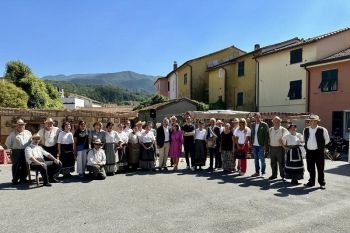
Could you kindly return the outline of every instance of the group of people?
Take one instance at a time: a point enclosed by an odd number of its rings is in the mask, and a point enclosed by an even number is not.
[[[311,187],[315,185],[316,167],[318,174],[318,182],[323,190],[325,188],[324,171],[324,147],[329,141],[329,136],[326,129],[318,125],[320,121],[319,116],[311,114],[309,118],[309,125],[304,129],[303,134],[297,133],[297,126],[292,123],[285,127],[281,126],[282,120],[277,116],[272,119],[273,126],[269,127],[262,119],[260,113],[255,113],[253,121],[248,128],[247,121],[243,118],[236,118],[227,123],[211,118],[207,126],[201,120],[195,123],[189,115],[185,115],[185,122],[181,127],[177,122],[177,117],[164,118],[161,124],[155,130],[151,122],[146,123],[138,122],[131,124],[129,120],[125,124],[119,123],[114,128],[114,123],[108,122],[104,129],[102,122],[95,122],[92,130],[87,129],[85,121],[80,121],[77,128],[73,134],[71,123],[64,122],[61,129],[54,126],[54,121],[50,118],[45,119],[43,128],[33,135],[25,127],[26,123],[20,118],[16,123],[16,128],[8,137],[6,141],[7,148],[12,150],[11,156],[12,162],[12,184],[26,182],[28,169],[38,170],[41,174],[46,187],[58,181],[57,177],[62,174],[63,178],[70,177],[76,166],[80,177],[89,176],[94,179],[104,179],[117,173],[129,170],[143,169],[164,171],[168,170],[168,156],[174,171],[178,170],[179,160],[184,151],[187,169],[200,170],[205,166],[209,153],[209,166],[207,170],[221,169],[225,173],[236,172],[243,177],[247,170],[247,155],[251,147],[254,157],[255,171],[252,177],[265,177],[266,171],[265,157],[267,152],[270,156],[272,173],[269,180],[277,179],[278,172],[283,181],[289,178],[294,185],[304,178],[304,170],[303,157],[306,153],[307,168],[310,174],[310,178],[306,186]],[[156,168],[157,155],[160,162]]]

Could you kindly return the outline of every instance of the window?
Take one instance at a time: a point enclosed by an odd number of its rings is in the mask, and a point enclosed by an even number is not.
[[[297,63],[302,62],[302,48],[298,49],[290,51],[290,64],[294,64]]]
[[[170,91],[170,82],[168,80],[167,85],[168,91]]]
[[[184,85],[187,85],[187,73],[185,73],[183,77]]]
[[[243,106],[243,92],[239,92],[238,94],[237,92],[237,106]]]
[[[333,69],[333,70],[322,71],[322,79],[320,84],[319,87],[320,88],[322,92],[326,92],[337,91],[338,81],[338,71],[337,69]]]
[[[244,61],[242,61],[238,63],[238,76],[241,77],[239,76],[244,76]]]
[[[289,99],[292,100],[297,99],[301,99],[302,95],[302,80],[297,80],[293,81],[290,81],[290,88],[288,94]]]
[[[219,78],[224,78],[225,74],[225,70],[221,68],[220,70],[219,68]]]

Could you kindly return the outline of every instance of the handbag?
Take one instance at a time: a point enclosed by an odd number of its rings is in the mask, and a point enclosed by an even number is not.
[[[210,148],[216,148],[216,138],[214,137],[210,137],[212,138],[208,138],[206,142],[207,143],[207,147]]]

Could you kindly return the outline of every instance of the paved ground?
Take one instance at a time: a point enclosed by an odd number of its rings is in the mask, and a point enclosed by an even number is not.
[[[313,188],[305,188],[301,185],[295,186],[277,180],[272,182],[262,178],[240,177],[235,174],[223,175],[219,172],[193,172],[186,170],[164,173],[143,172],[120,174],[113,177],[109,177],[104,181],[93,181],[89,182],[75,177],[63,183],[54,184],[53,187],[13,186],[9,183],[10,177],[10,166],[1,166],[0,179],[0,232],[128,232],[132,233],[143,232],[270,232],[350,232],[350,164],[341,161],[331,162],[327,160],[326,167],[326,174],[327,190],[321,190],[317,187]],[[249,176],[253,171],[253,160],[248,160]],[[268,166],[267,175],[272,174]],[[184,168],[184,163],[179,167]]]

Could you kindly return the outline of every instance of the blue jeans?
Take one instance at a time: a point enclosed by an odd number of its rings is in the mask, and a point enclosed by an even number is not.
[[[259,161],[260,159],[261,165],[261,173],[264,174],[265,174],[266,165],[265,160],[264,150],[264,146],[253,146],[253,150],[255,165],[255,170],[259,175],[260,170]]]

